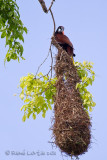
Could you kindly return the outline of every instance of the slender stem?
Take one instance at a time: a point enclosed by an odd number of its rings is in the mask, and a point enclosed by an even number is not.
[[[51,4],[48,10],[49,11],[52,7],[55,0],[52,0]]]
[[[39,70],[43,64],[44,64],[48,57],[50,52],[50,49],[48,53],[48,54],[44,60],[39,66],[37,70],[35,78],[37,75]]]
[[[53,63],[53,59],[51,47],[50,47],[51,59],[51,77],[52,79],[52,75]]]
[[[56,28],[55,21],[52,10],[50,8],[50,11],[52,18],[54,26],[54,30],[53,35],[55,32]]]

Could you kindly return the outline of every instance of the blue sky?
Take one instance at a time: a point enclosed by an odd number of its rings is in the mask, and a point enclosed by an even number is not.
[[[41,160],[52,160],[57,159],[59,160],[66,159],[70,160],[70,158],[64,157],[63,158],[58,148],[52,148],[52,145],[47,141],[51,141],[52,133],[48,130],[51,126],[51,119],[53,115],[53,111],[48,111],[44,120],[40,113],[37,117],[36,121],[31,118],[24,123],[22,121],[23,112],[20,111],[20,107],[24,104],[19,98],[18,95],[20,91],[17,87],[19,83],[20,78],[27,75],[27,73],[35,73],[39,65],[44,59],[48,52],[51,38],[53,31],[53,23],[50,14],[45,14],[42,10],[40,5],[38,1],[34,0],[29,0],[23,1],[17,0],[20,10],[21,18],[24,24],[28,29],[28,34],[24,36],[25,40],[24,45],[24,56],[26,60],[19,63],[14,61],[8,62],[4,68],[4,58],[6,53],[6,49],[4,47],[4,40],[0,39],[0,113],[1,111],[0,120],[0,159],[7,160],[20,160],[30,160],[34,159]],[[80,155],[80,160],[106,160],[107,158],[106,153],[107,149],[106,145],[107,141],[106,135],[107,137],[107,101],[106,103],[107,97],[107,53],[107,0],[92,0],[88,1],[84,0],[77,1],[71,0],[64,1],[60,0],[56,0],[52,8],[54,14],[56,26],[63,25],[65,28],[65,33],[70,39],[74,45],[75,51],[76,56],[75,61],[83,62],[85,60],[94,62],[94,68],[96,75],[96,79],[92,87],[89,87],[90,92],[94,95],[94,100],[97,104],[93,111],[91,115],[92,119],[92,141],[91,146],[87,153],[81,156]],[[50,57],[40,70],[45,74],[49,70],[50,62]],[[40,153],[44,151],[45,155],[27,155],[27,152],[31,153],[36,152]],[[12,155],[11,151],[18,152],[22,152],[26,155]],[[57,155],[47,155],[47,152],[50,153],[53,151]],[[51,1],[52,0],[48,0],[47,5],[48,7]],[[13,96],[15,92],[18,96]],[[56,53],[56,50],[53,51]]]

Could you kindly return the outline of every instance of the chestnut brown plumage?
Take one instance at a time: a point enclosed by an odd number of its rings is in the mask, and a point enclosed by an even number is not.
[[[64,36],[64,27],[63,26],[59,26],[56,31],[55,34],[55,38],[59,45],[65,50],[66,50],[66,51],[70,56],[74,56],[75,57],[73,45],[69,39],[65,34]]]
[[[56,88],[57,90],[55,98],[54,111],[54,123],[52,128],[55,141],[55,143],[61,150],[63,152],[71,156],[78,156],[86,152],[88,149],[90,143],[91,135],[90,130],[91,124],[89,116],[84,109],[83,106],[79,91],[80,90],[76,89],[76,85],[80,80],[79,76],[78,76],[76,68],[73,63],[72,58],[70,58],[68,54],[60,47],[54,37],[52,37],[52,44],[58,49],[58,53],[56,57],[55,71],[56,73],[57,79]],[[66,80],[64,80],[64,77],[66,77]]]

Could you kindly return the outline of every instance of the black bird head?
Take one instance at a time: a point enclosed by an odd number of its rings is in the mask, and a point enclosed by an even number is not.
[[[56,33],[60,33],[64,34],[64,27],[63,26],[59,26],[56,31]]]

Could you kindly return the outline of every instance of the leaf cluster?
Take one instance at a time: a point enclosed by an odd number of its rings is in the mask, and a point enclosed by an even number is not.
[[[97,104],[93,101],[93,97],[92,95],[87,89],[88,86],[93,84],[93,83],[95,79],[95,73],[92,69],[93,67],[93,63],[91,62],[84,61],[83,64],[79,62],[75,62],[75,66],[77,67],[77,71],[80,78],[80,83],[77,83],[76,88],[77,89],[79,89],[80,94],[81,98],[83,101],[83,105],[85,110],[92,112],[92,107],[93,107]]]
[[[24,102],[25,103],[21,108],[21,110],[24,110],[24,115],[22,119],[24,121],[32,115],[33,119],[36,119],[36,115],[42,112],[42,117],[46,118],[45,117],[46,112],[48,109],[52,109],[51,105],[54,103],[54,97],[56,93],[56,88],[55,86],[57,79],[56,77],[50,79],[48,75],[46,75],[44,76],[41,72],[37,75],[37,79],[33,74],[29,74],[26,76],[21,78],[20,80],[20,84],[21,90],[20,97]],[[87,112],[92,111],[92,107],[93,107],[96,105],[94,101],[93,102],[93,97],[91,93],[87,90],[87,87],[92,84],[95,79],[95,74],[93,70],[92,71],[93,65],[93,63],[85,61],[84,60],[83,64],[79,62],[74,62],[74,64],[77,68],[77,71],[80,78],[80,83],[77,83],[76,88],[77,89],[79,89],[81,98],[82,99],[84,108]]]
[[[5,46],[8,46],[8,50],[5,58],[6,59],[4,60],[9,62],[11,59],[16,60],[17,58],[18,62],[20,57],[23,59],[24,59],[22,55],[23,53],[23,47],[21,43],[20,43],[21,41],[24,42],[23,32],[27,33],[27,28],[25,27],[24,26],[20,18],[19,9],[18,4],[17,6],[16,0],[0,0],[0,26],[1,38],[5,38],[6,39]]]
[[[50,80],[48,75],[44,76],[43,75],[42,73],[39,73],[35,79],[35,76],[33,74],[29,74],[25,77],[22,77],[20,80],[20,86],[22,90],[20,94],[20,98],[24,101],[25,104],[21,107],[21,110],[24,110],[24,115],[22,119],[24,121],[32,115],[33,119],[36,119],[36,114],[40,114],[38,113],[42,112],[42,117],[45,118],[46,111],[49,109],[52,109],[51,105],[55,102],[54,101],[53,99],[56,92],[55,84],[56,82],[56,78],[51,79]]]

